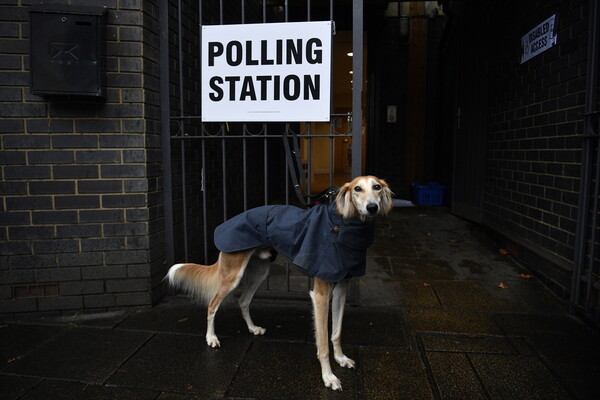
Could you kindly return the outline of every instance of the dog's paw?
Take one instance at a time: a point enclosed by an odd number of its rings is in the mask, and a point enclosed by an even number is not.
[[[206,341],[209,346],[214,348],[219,347],[220,347],[220,343],[216,335],[207,335],[206,337]]]
[[[336,362],[342,367],[347,368],[354,369],[355,367],[355,361],[349,358],[344,355],[340,356],[342,357],[335,357]]]
[[[333,390],[337,390],[342,391],[342,388],[340,380],[334,375],[333,374],[323,375],[323,380],[326,387],[330,388]]]
[[[250,333],[254,334],[255,335],[263,335],[266,333],[266,329],[258,326],[248,327]]]

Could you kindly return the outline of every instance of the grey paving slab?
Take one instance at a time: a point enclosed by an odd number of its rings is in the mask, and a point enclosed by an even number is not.
[[[485,391],[481,385],[475,372],[472,368],[470,363],[466,355],[458,353],[446,353],[428,352],[427,357],[440,397],[445,400],[463,400],[467,399],[472,400],[487,399]]]
[[[359,293],[359,305],[365,307],[379,307],[383,308],[394,307],[400,307],[403,299],[402,288],[400,282],[387,278],[373,278],[366,276],[360,279],[358,283]]]
[[[161,393],[152,391],[126,388],[109,387],[98,385],[92,385],[78,382],[74,382],[53,380],[45,380],[33,390],[23,397],[22,400],[63,400],[67,399],[88,400],[154,400]]]
[[[30,325],[0,325],[0,343],[3,343],[0,347],[0,371],[10,364],[21,358],[32,350],[64,331],[66,328],[58,327],[54,327]]]
[[[389,257],[394,276],[400,279],[438,280],[453,280],[457,278],[457,272],[453,269],[448,260],[440,259],[408,258],[404,257]]]
[[[227,395],[234,398],[287,399],[356,399],[358,389],[358,370],[342,368],[331,359],[333,372],[342,382],[343,391],[333,391],[325,387],[321,378],[320,365],[316,357],[316,348],[312,344],[275,342],[271,343],[254,343],[247,355]],[[358,362],[356,348],[347,348],[344,353]]]
[[[151,334],[140,332],[118,331],[105,329],[73,328],[55,337],[22,358],[6,366],[2,372],[13,374],[54,378],[77,380],[85,382],[103,382],[115,370],[149,338]]]
[[[132,312],[128,310],[121,310],[117,311],[92,313],[79,313],[71,315],[51,317],[47,317],[42,320],[46,323],[51,324],[67,325],[72,327],[77,326],[83,326],[105,328],[113,328],[126,318]]]
[[[589,328],[580,322],[565,314],[541,314],[525,313],[521,314],[507,313],[499,313],[492,316],[495,322],[507,335],[514,336],[525,336],[540,333],[546,333],[550,332],[561,333],[568,337],[575,335],[588,335],[592,334]]]
[[[418,353],[392,349],[374,348],[361,348],[361,363],[360,367],[363,375],[363,395],[366,400],[399,400],[403,399],[416,400],[435,399],[429,383],[425,367]]]
[[[564,314],[546,315],[527,314],[527,315],[502,314],[493,316],[499,326],[511,336],[522,336],[537,355],[538,354],[577,399],[600,399],[600,386],[597,381],[600,374],[600,335],[580,322]]]
[[[155,400],[214,400],[214,398],[208,396],[196,395],[185,394],[171,393],[163,393]]]
[[[171,298],[166,302],[161,304],[151,309],[144,309],[138,310],[130,315],[117,326],[120,329],[165,332],[205,335],[206,325],[206,308],[194,302],[190,299],[178,298]]]
[[[431,332],[460,334],[483,335],[502,335],[500,328],[492,321],[490,314],[479,312],[451,311],[428,309],[408,309],[404,311],[406,320],[411,330],[419,332]]]
[[[573,398],[539,359],[531,356],[515,355],[505,355],[471,354],[470,358],[487,391],[493,399],[515,399],[564,400]]]
[[[203,338],[195,335],[171,334],[159,333],[125,363],[107,380],[107,384],[114,386],[157,390],[161,391],[222,397],[227,389],[235,373],[250,345],[250,341],[237,338],[221,338],[221,347],[214,349],[208,346]]]
[[[379,309],[355,308],[347,307],[343,321],[342,340],[343,345],[375,346],[409,348],[408,337],[408,328],[400,311]]]
[[[201,335],[204,336],[206,331],[206,307],[185,298],[171,299],[171,304],[162,304],[153,309],[137,311],[119,325],[119,329],[125,329]],[[305,341],[312,333],[312,310],[309,303],[281,304],[264,300],[256,300],[251,303],[250,311],[255,324],[266,329],[264,340],[279,339],[294,341]],[[232,298],[219,309],[215,321],[215,331],[219,337],[244,337],[251,336],[243,319],[236,301]]]
[[[480,282],[466,281],[436,282],[430,283],[439,297],[445,309],[452,310],[456,310],[496,312],[507,312],[511,311],[516,312],[520,310],[524,311],[522,302],[518,297],[506,295],[515,292],[508,289],[502,289],[498,287],[499,282],[492,285],[486,285]]]
[[[418,253],[413,245],[414,244],[400,242],[394,238],[376,237],[373,246],[369,248],[367,255],[373,257],[390,256],[417,257]]]
[[[367,276],[370,278],[378,278],[385,279],[394,277],[392,269],[390,262],[390,257],[380,256],[382,257],[374,256],[368,256],[367,259],[366,266]]]
[[[4,375],[0,374],[0,399],[8,400],[17,399],[36,386],[43,380],[42,378],[28,377],[9,375]]]
[[[430,308],[441,309],[442,305],[429,282],[424,280],[401,280],[400,285],[402,289],[402,303],[405,307],[414,308]]]
[[[427,351],[465,352],[472,353],[510,354],[517,354],[518,352],[509,339],[505,337],[491,336],[437,335],[419,335],[423,348]]]

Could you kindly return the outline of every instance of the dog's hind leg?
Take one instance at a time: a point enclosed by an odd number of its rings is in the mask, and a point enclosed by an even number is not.
[[[242,315],[247,325],[249,331],[255,335],[262,335],[267,331],[263,328],[255,325],[250,315],[249,308],[250,304],[255,293],[258,288],[268,275],[270,267],[270,263],[267,255],[259,251],[256,256],[253,256],[250,261],[245,275],[247,280],[245,289],[238,300]]]
[[[342,390],[341,383],[337,377],[332,373],[329,356],[328,329],[328,318],[329,300],[331,292],[332,284],[315,277],[313,290],[310,293],[313,304],[316,337],[317,355],[321,365],[322,378],[326,387],[330,387],[334,390]]]
[[[348,368],[355,368],[355,362],[351,359],[345,356],[342,351],[341,342],[342,323],[345,306],[347,291],[349,285],[350,279],[345,279],[340,282],[338,282],[333,290],[332,299],[332,333],[331,340],[333,344],[334,353],[334,357],[340,366]]]
[[[249,250],[233,253],[226,253],[222,252],[219,257],[218,266],[221,279],[219,288],[213,299],[209,302],[207,314],[207,325],[206,340],[208,345],[212,347],[219,347],[220,343],[214,331],[214,321],[215,315],[221,303],[238,285],[243,275],[250,258],[255,250]]]

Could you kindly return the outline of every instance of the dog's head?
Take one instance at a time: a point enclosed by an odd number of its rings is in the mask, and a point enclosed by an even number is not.
[[[363,221],[369,218],[389,213],[392,209],[392,198],[393,194],[385,181],[374,176],[360,176],[342,186],[336,198],[337,212],[345,218],[349,218],[356,217]]]

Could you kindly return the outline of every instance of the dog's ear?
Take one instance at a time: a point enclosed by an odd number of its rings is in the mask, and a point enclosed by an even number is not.
[[[393,192],[389,189],[389,185],[384,180],[380,179],[379,180],[382,187],[381,198],[381,206],[383,215],[388,214],[393,208]]]
[[[354,216],[354,207],[352,201],[352,194],[350,188],[350,184],[346,182],[340,189],[336,197],[336,202],[337,210],[340,215],[345,218],[350,218]]]

